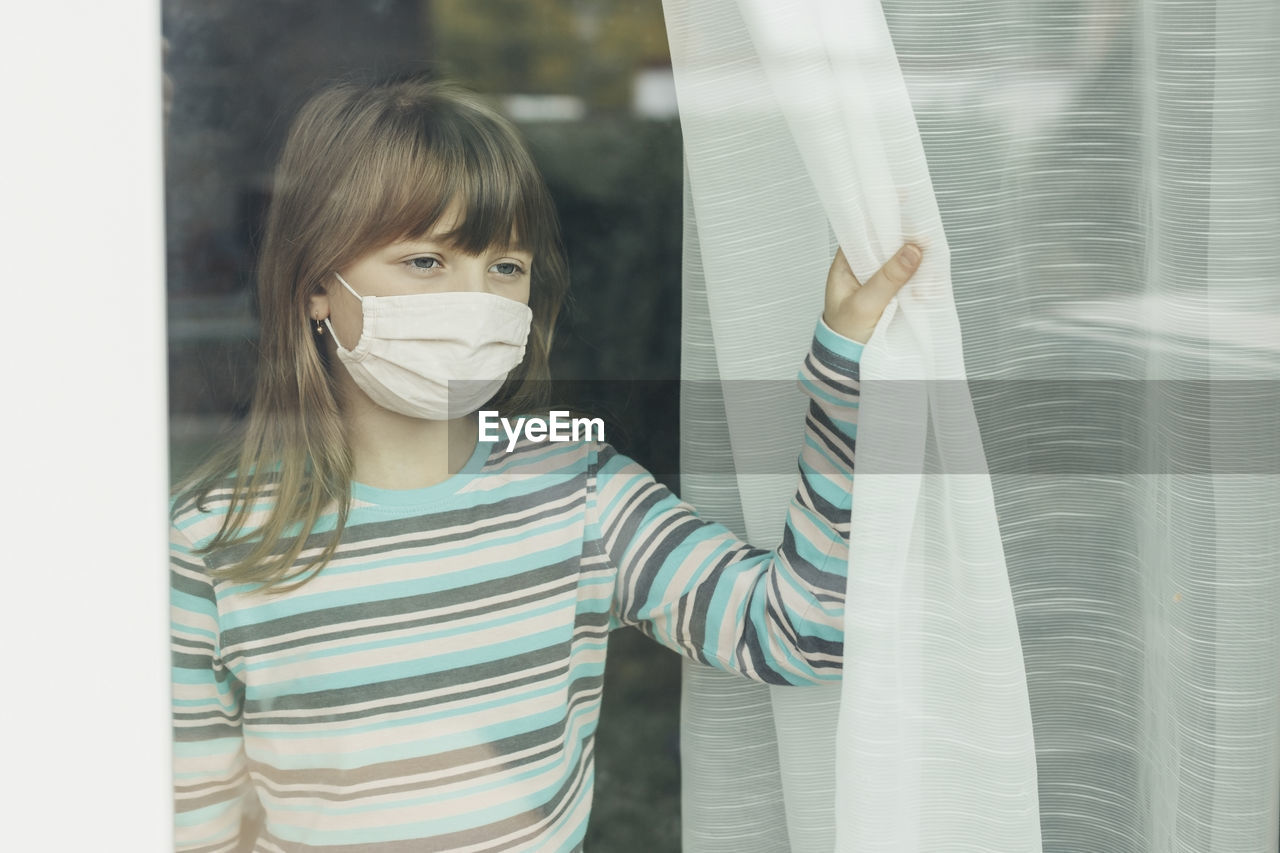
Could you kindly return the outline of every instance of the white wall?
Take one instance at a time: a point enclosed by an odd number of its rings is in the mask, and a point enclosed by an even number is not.
[[[0,152],[4,172],[1,335],[4,547],[0,631],[4,693],[5,847],[14,850],[148,851],[170,849],[165,527],[167,480],[165,463],[160,38],[159,4],[151,0],[28,2],[7,5],[0,43],[6,92]]]

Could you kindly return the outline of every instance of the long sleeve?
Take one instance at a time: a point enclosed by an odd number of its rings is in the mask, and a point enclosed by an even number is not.
[[[171,534],[171,567],[170,574],[172,683],[174,740],[175,848],[180,851],[231,851],[237,848],[248,781],[241,731],[242,691],[234,676],[226,669],[219,655],[219,623],[215,593],[202,561],[186,537],[175,527]]]
[[[703,519],[635,462],[604,443],[598,451],[594,497],[588,501],[588,521],[597,525],[604,551],[617,572],[610,624],[632,625],[664,645],[701,662],[766,683],[805,684],[840,680],[843,654],[843,619],[858,401],[860,344],[837,334],[820,320],[797,380],[809,403],[799,461],[799,484],[788,511],[781,544],[774,552],[752,547],[721,524]]]

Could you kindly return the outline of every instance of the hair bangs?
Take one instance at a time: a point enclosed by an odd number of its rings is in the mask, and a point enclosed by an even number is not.
[[[378,246],[431,234],[455,202],[460,206],[459,221],[442,238],[454,248],[474,255],[494,247],[535,251],[552,237],[548,226],[555,218],[540,175],[520,141],[508,129],[477,109],[459,109],[455,103],[452,109],[390,111],[382,132],[399,144],[385,145],[359,171],[367,216],[360,217],[367,225],[355,242],[365,246]]]
[[[518,138],[504,124],[477,120],[460,152],[465,162],[462,169],[462,188],[463,220],[450,238],[456,245],[473,254],[491,246],[529,250],[546,242],[545,213],[539,211],[546,203],[544,185],[535,165]]]
[[[478,254],[491,247],[530,250],[538,241],[538,230],[527,190],[520,176],[504,169],[502,163],[486,162],[475,157],[462,172],[460,192],[457,197],[461,207],[461,221],[444,237],[453,247],[470,254]]]
[[[352,174],[352,192],[347,196],[359,198],[360,210],[354,218],[363,224],[351,243],[362,251],[430,233],[445,215],[454,199],[462,192],[463,174],[444,144],[427,144],[401,115],[383,115],[373,130],[383,139],[380,145],[368,147],[365,157]]]

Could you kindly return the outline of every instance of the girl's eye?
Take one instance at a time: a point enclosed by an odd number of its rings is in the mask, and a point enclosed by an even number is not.
[[[426,270],[438,268],[441,264],[437,258],[429,257],[419,257],[411,259],[408,263],[415,269]]]
[[[499,275],[511,277],[523,274],[524,270],[517,264],[513,262],[502,262],[494,265],[494,269],[498,272]]]

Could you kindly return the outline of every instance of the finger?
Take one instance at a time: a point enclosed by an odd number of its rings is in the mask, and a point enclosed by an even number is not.
[[[864,286],[863,291],[874,295],[880,303],[887,304],[916,271],[922,256],[921,250],[913,244],[905,244],[898,253],[881,267]]]

